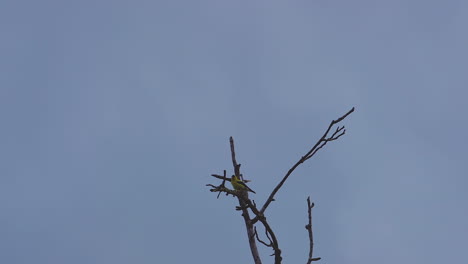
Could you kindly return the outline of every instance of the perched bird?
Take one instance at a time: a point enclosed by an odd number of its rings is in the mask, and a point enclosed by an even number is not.
[[[235,190],[244,190],[251,191],[249,192],[256,193],[251,189],[241,180],[236,176],[234,175],[232,175],[231,179],[231,183]]]

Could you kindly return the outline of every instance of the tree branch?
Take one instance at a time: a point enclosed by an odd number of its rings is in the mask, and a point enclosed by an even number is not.
[[[311,264],[312,261],[317,261],[321,259],[320,257],[318,258],[312,258],[313,254],[313,250],[314,244],[313,240],[312,221],[312,208],[314,207],[314,203],[311,203],[310,200],[310,195],[307,199],[308,215],[308,224],[304,227],[308,230],[309,238],[309,255],[308,259],[307,264]]]
[[[252,208],[253,206],[248,198],[248,192],[245,192],[241,195],[237,195],[244,220],[246,226],[249,243],[253,259],[255,264],[262,264],[256,243],[254,226],[252,222],[247,208],[250,207]],[[236,176],[240,176],[240,164],[237,163],[235,155],[235,150],[233,137],[231,135],[230,140],[231,156],[235,174]],[[240,197],[245,194],[245,199]]]
[[[275,258],[275,264],[281,264],[282,259],[281,255],[281,251],[279,247],[278,241],[275,234],[274,233],[267,221],[265,217],[260,217],[259,220],[264,226],[266,230],[266,234],[268,238],[271,242],[271,248],[272,246],[274,252],[273,254]]]
[[[309,151],[302,157],[301,157],[297,163],[293,165],[272,192],[262,207],[260,211],[263,215],[267,208],[274,199],[274,197],[279,190],[283,185],[288,178],[297,167],[304,162],[314,156],[317,151],[327,144],[327,142],[335,140],[345,134],[344,126],[338,127],[334,133],[329,138],[328,134],[333,126],[343,120],[355,110],[354,107],[342,116],[336,120],[332,120],[326,131],[323,135]]]
[[[268,206],[274,201],[274,197],[279,190],[288,178],[297,167],[312,157],[329,142],[338,139],[346,133],[344,126],[338,126],[330,136],[329,134],[334,125],[335,125],[343,120],[354,111],[354,107],[338,119],[331,121],[327,129],[323,135],[307,153],[298,160],[289,170],[272,192],[260,210],[256,206],[255,202],[249,199],[247,191],[235,190],[231,190],[225,186],[225,181],[230,181],[230,177],[226,175],[225,169],[223,175],[213,174],[211,176],[223,181],[219,186],[208,184],[206,185],[211,187],[210,192],[218,192],[218,199],[222,191],[228,195],[232,195],[238,197],[239,205],[235,209],[241,211],[245,222],[250,248],[255,264],[262,264],[257,248],[256,241],[258,241],[264,245],[273,249],[273,255],[275,258],[274,264],[281,264],[282,261],[281,252],[276,236],[268,222],[264,214]],[[309,236],[309,255],[307,264],[311,264],[311,262],[320,260],[322,258],[313,258],[313,249],[314,245],[313,241],[312,222],[312,209],[315,205],[310,202],[310,196],[307,200],[308,206],[308,224],[304,227],[308,230]],[[230,142],[231,158],[234,170],[234,174],[242,180],[243,176],[240,172],[240,166],[242,165],[237,163],[233,137],[230,137]],[[261,222],[265,229],[265,234],[269,241],[268,243],[260,239],[255,224]],[[248,208],[256,217],[251,219]]]
[[[258,233],[256,227],[254,227],[255,233],[255,234],[257,241],[258,241],[267,247],[271,247],[272,246],[272,242],[265,228],[265,233],[270,242],[271,243],[267,243],[259,238]]]

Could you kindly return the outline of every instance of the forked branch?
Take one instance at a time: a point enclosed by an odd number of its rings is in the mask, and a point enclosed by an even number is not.
[[[255,237],[254,223],[251,220],[249,212],[247,208],[251,208],[254,207],[248,198],[248,194],[249,193],[245,192],[245,197],[242,195],[237,195],[244,220],[246,226],[249,243],[253,259],[255,264],[260,264],[262,263],[257,247]],[[241,165],[237,163],[236,158],[234,143],[233,137],[231,135],[230,140],[231,156],[235,175],[241,176],[240,169]],[[223,177],[226,178],[226,176]]]
[[[344,135],[346,131],[343,126],[337,128],[334,133],[330,136],[328,135],[333,126],[343,120],[354,111],[354,107],[342,116],[336,120],[332,120],[323,136],[319,139],[313,147],[292,166],[283,178],[279,183],[274,189],[262,207],[260,211],[263,215],[267,208],[274,199],[274,197],[295,169],[301,164],[316,154],[318,150],[319,150],[329,142],[335,140]]]
[[[228,195],[232,195],[238,198],[239,205],[236,209],[242,211],[242,215],[246,226],[249,243],[251,251],[255,264],[262,264],[257,248],[256,241],[258,241],[264,245],[273,249],[273,255],[275,259],[274,264],[282,264],[281,250],[277,238],[266,218],[264,213],[273,200],[276,194],[291,174],[298,166],[312,157],[329,142],[339,139],[346,131],[344,126],[338,126],[330,136],[329,134],[334,125],[338,124],[354,111],[354,107],[342,116],[335,120],[332,120],[324,134],[309,151],[296,162],[289,170],[283,178],[274,189],[260,210],[256,206],[255,202],[249,199],[248,192],[240,192],[237,190],[231,190],[225,186],[225,182],[230,180],[225,171],[222,175],[214,174],[210,175],[223,181],[219,186],[208,184],[206,185],[212,187],[211,192],[218,192],[218,198],[222,191]],[[307,264],[311,264],[311,262],[320,260],[322,258],[313,258],[313,249],[314,245],[312,227],[312,209],[314,205],[308,197],[307,201],[308,209],[308,224],[304,227],[308,230],[309,238],[309,254]],[[244,180],[240,171],[240,164],[237,163],[234,145],[234,140],[230,136],[230,141],[231,157],[235,175]],[[265,227],[265,235],[269,242],[261,240],[255,226],[258,221]],[[255,217],[251,218],[249,212],[253,213]]]

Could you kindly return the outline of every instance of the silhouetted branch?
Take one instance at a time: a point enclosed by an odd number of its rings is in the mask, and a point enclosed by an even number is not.
[[[225,187],[226,177],[226,170],[224,170],[224,175],[223,180],[221,186],[224,187]],[[218,199],[222,191],[219,191],[218,195],[217,196]]]
[[[279,247],[278,241],[275,235],[268,222],[267,222],[265,217],[260,217],[259,220],[264,226],[266,230],[266,234],[269,239],[271,242],[271,248],[272,246],[274,252],[273,254],[275,258],[275,264],[281,264],[282,259],[281,255],[281,251]]]
[[[257,241],[258,241],[267,247],[271,247],[272,246],[272,242],[267,232],[266,233],[266,229],[265,228],[265,233],[270,242],[271,243],[267,243],[259,238],[258,233],[256,227],[254,227],[255,234]]]
[[[237,195],[239,201],[239,205],[242,211],[242,215],[246,226],[249,244],[254,261],[255,264],[262,264],[260,257],[257,247],[255,238],[255,234],[254,225],[252,222],[247,208],[254,208],[253,204],[252,204],[248,198],[248,191],[243,193],[238,193],[241,195]],[[236,158],[234,143],[233,137],[231,135],[230,139],[230,143],[231,155],[235,175],[241,177],[240,168],[240,164],[237,163]]]
[[[228,195],[230,194],[234,196],[237,196],[237,192],[234,190],[232,190],[221,185],[217,186],[216,186],[212,184],[207,184],[205,185],[213,188],[209,190],[212,192],[225,192],[227,196]],[[219,198],[219,193],[218,196]]]
[[[344,126],[338,126],[330,136],[329,134],[333,126],[343,120],[354,111],[354,107],[351,110],[336,120],[332,120],[326,131],[323,135],[309,151],[295,164],[289,170],[280,182],[274,189],[266,201],[260,211],[254,201],[249,199],[247,191],[237,190],[231,190],[225,186],[225,181],[230,181],[230,177],[226,175],[225,169],[223,175],[213,174],[211,176],[223,181],[219,186],[208,184],[206,185],[211,187],[210,192],[218,192],[218,198],[222,191],[228,195],[232,195],[238,197],[239,205],[235,209],[241,211],[245,222],[250,248],[255,264],[262,264],[255,241],[258,241],[267,247],[271,247],[275,258],[274,264],[281,264],[282,261],[281,252],[276,236],[268,222],[264,214],[269,204],[273,201],[276,194],[295,169],[301,164],[313,156],[329,142],[339,139],[346,131]],[[312,209],[315,205],[310,202],[310,196],[307,200],[308,206],[308,216],[309,222],[305,227],[308,231],[310,244],[307,264],[322,259],[320,258],[313,258],[313,249],[314,245],[312,227]],[[237,163],[233,137],[230,137],[230,142],[231,158],[234,170],[234,174],[242,180],[245,181],[240,171],[241,164]],[[258,221],[265,227],[265,235],[269,241],[268,243],[260,239],[255,225]],[[250,216],[249,209],[255,216],[252,220]]]
[[[314,207],[314,203],[311,203],[310,199],[310,195],[307,199],[308,215],[308,224],[304,227],[308,230],[309,238],[309,255],[308,259],[307,264],[309,264],[313,261],[317,261],[321,259],[320,257],[318,258],[312,258],[313,254],[313,250],[314,244],[313,240],[312,221],[312,208]]]
[[[345,134],[344,126],[339,128],[333,133],[331,137],[328,137],[328,134],[333,126],[341,121],[354,111],[354,107],[342,116],[336,120],[332,120],[328,128],[321,138],[317,142],[302,158],[295,164],[293,166],[286,174],[280,182],[274,189],[268,198],[263,206],[260,211],[263,214],[269,205],[274,199],[275,195],[283,185],[284,183],[296,168],[305,161],[309,159],[320,149],[325,146],[327,142],[335,140]],[[337,133],[341,132],[341,134]]]
[[[236,158],[234,143],[233,137],[231,135],[230,140],[230,142],[231,156],[234,169],[234,174],[237,176],[241,177],[240,168],[241,165],[237,163]]]

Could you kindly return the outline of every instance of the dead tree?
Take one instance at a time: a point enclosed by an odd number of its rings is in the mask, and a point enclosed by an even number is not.
[[[289,170],[273,190],[264,204],[258,208],[253,200],[249,199],[247,191],[232,190],[226,187],[226,181],[230,181],[225,169],[223,175],[215,174],[210,175],[216,178],[222,180],[221,184],[217,186],[212,184],[206,184],[211,187],[210,192],[218,192],[218,199],[222,192],[227,195],[231,195],[238,198],[239,204],[236,208],[236,210],[242,211],[242,215],[246,228],[247,234],[252,256],[255,264],[261,264],[262,262],[257,247],[257,241],[267,247],[273,248],[274,264],[281,264],[282,260],[281,251],[278,240],[272,228],[266,218],[265,213],[268,207],[274,199],[275,195],[298,166],[311,158],[329,142],[339,139],[346,131],[344,126],[336,125],[339,123],[354,111],[354,107],[338,119],[331,121],[327,129],[323,135],[308,152],[297,161]],[[306,264],[322,259],[319,257],[313,257],[313,246],[314,248],[312,225],[312,209],[314,205],[308,196],[307,200],[308,222],[305,227],[307,229],[309,238],[309,252]],[[234,170],[234,174],[242,180],[244,180],[240,171],[241,164],[237,162],[235,153],[234,140],[230,136],[230,145],[232,162]],[[263,227],[268,241],[260,240],[256,225],[260,223]],[[336,126],[333,133],[330,131]]]

